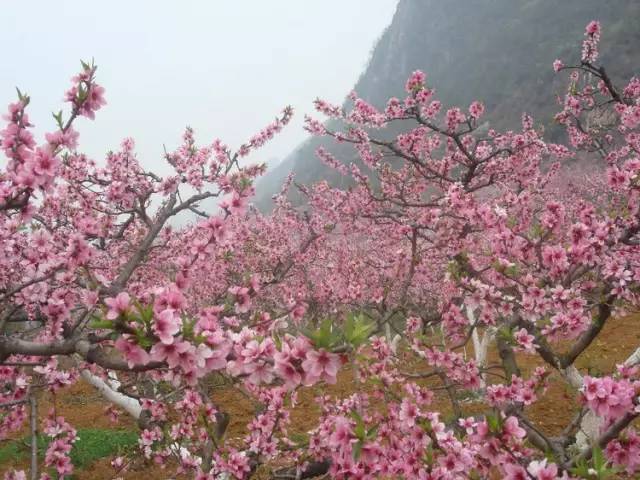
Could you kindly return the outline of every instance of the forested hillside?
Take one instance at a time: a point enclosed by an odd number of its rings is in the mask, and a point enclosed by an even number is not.
[[[640,37],[640,2],[633,0],[562,0],[469,0],[458,2],[435,0],[400,0],[391,24],[382,34],[374,48],[369,63],[354,87],[358,95],[380,108],[390,96],[403,96],[404,81],[413,70],[420,69],[427,73],[427,81],[445,105],[455,104],[465,107],[474,99],[480,99],[486,104],[486,119],[493,128],[507,128],[518,124],[523,109],[546,127],[551,140],[563,135],[563,131],[553,125],[552,118],[556,111],[554,97],[562,92],[563,82],[555,77],[551,63],[557,58],[578,60],[577,56],[584,26],[590,19],[599,19],[603,26],[602,61],[615,79],[620,80],[638,73],[638,41]],[[346,145],[337,146],[322,139],[312,138],[300,145],[258,183],[256,203],[263,211],[270,208],[272,195],[277,192],[288,174],[293,171],[301,184],[326,179],[334,185],[346,185],[346,180],[327,168],[313,154],[319,145],[325,146],[345,163],[356,160],[355,153]],[[307,111],[298,114],[309,113],[313,107],[310,103]]]

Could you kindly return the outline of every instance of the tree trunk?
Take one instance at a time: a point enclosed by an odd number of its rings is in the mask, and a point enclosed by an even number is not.
[[[474,325],[475,323],[475,317],[472,308],[467,307],[467,317],[473,329],[472,334],[472,340],[474,348],[474,356],[477,366],[481,369],[487,366],[487,358],[489,345],[495,336],[495,329],[490,327],[486,329],[481,337],[477,329]],[[483,392],[486,388],[486,379],[485,375],[482,371],[480,374],[480,388]]]
[[[134,398],[125,395],[112,389],[107,383],[97,376],[92,374],[90,371],[85,369],[80,372],[83,379],[95,387],[98,391],[105,399],[123,409],[137,420],[139,419],[142,412],[142,408],[139,401]]]
[[[601,418],[596,415],[593,411],[589,410],[581,421],[580,428],[576,435],[576,441],[575,445],[581,450],[587,449],[591,442],[598,438],[603,422]],[[568,383],[578,390],[582,389],[583,383],[583,378],[575,366],[572,365],[561,372]],[[625,360],[624,364],[628,366],[632,366],[640,363],[640,346]]]
[[[38,444],[37,440],[38,428],[37,399],[34,392],[30,392],[29,400],[31,408],[30,416],[31,438],[31,463],[30,476],[31,480],[38,480]]]

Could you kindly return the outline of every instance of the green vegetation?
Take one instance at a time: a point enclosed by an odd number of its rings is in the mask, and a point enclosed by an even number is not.
[[[136,444],[138,436],[135,431],[123,430],[89,429],[79,429],[78,434],[78,439],[74,445],[70,455],[74,466],[78,469],[85,468],[97,459],[118,455],[131,448]],[[0,466],[6,462],[27,459],[30,453],[30,438],[26,437],[19,440],[13,440],[0,445]],[[39,454],[43,459],[49,441],[49,437],[38,436],[38,448]]]

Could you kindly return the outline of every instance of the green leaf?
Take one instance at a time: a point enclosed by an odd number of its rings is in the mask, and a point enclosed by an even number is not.
[[[114,322],[110,320],[102,319],[98,317],[97,317],[89,323],[89,327],[95,329],[113,329],[114,327]]]
[[[80,102],[82,102],[87,99],[88,93],[88,92],[81,84],[78,88],[78,90],[77,97]]]
[[[306,445],[308,442],[309,438],[308,434],[304,433],[295,433],[295,432],[289,435],[289,439],[294,443],[299,446]]]
[[[365,423],[360,414],[354,409],[351,413],[352,418],[356,421],[356,426],[354,430],[356,437],[360,440],[364,440],[366,435]]]
[[[314,331],[312,330],[306,330],[305,334],[311,341],[316,348],[323,348],[328,350],[340,343],[342,336],[338,330],[334,328],[333,321],[329,319],[324,320],[318,329]]]
[[[367,441],[368,440],[374,440],[377,436],[379,425],[375,425],[375,426],[368,430],[366,434]]]
[[[495,414],[487,414],[486,418],[489,428],[492,433],[498,433],[502,431],[502,424],[501,420],[499,416]]]
[[[30,98],[28,95],[24,94],[20,91],[18,87],[16,87],[16,89],[18,96],[19,100],[26,106],[30,103]]]
[[[433,455],[433,449],[431,444],[427,446],[427,447],[423,457],[426,464],[431,466],[432,465],[434,460]]]
[[[456,261],[450,261],[447,266],[447,271],[451,277],[455,280],[460,280],[462,277],[462,272],[459,265]]]
[[[138,313],[139,311],[141,321],[144,323],[147,328],[151,328],[150,327],[152,323],[154,314],[152,305],[142,306],[141,304],[138,308]]]
[[[506,326],[503,326],[498,329],[497,334],[498,337],[506,341],[511,343],[515,342],[514,335],[513,337],[513,332],[510,328]]]
[[[375,325],[366,320],[363,315],[356,315],[350,314],[344,324],[344,336],[346,341],[355,347],[358,347],[366,342],[375,329]]]
[[[192,338],[194,334],[195,320],[184,317],[183,316],[182,321],[183,319],[182,334],[185,339],[190,339]]]
[[[600,473],[606,466],[606,461],[603,454],[602,449],[598,445],[594,445],[592,449],[592,458],[594,469]]]
[[[136,330],[135,333],[136,338],[136,342],[140,347],[145,348],[151,347],[153,343],[145,334],[144,332],[140,330]]]
[[[52,112],[52,115],[55,120],[58,127],[62,129],[63,127],[62,110],[60,110],[57,114]]]
[[[575,467],[571,469],[571,473],[575,476],[582,478],[588,478],[590,474],[589,473],[589,469],[587,464],[585,460],[581,459],[576,462],[576,466]]]
[[[361,441],[357,441],[353,446],[352,451],[354,460],[359,460],[362,450],[363,446],[363,442]]]

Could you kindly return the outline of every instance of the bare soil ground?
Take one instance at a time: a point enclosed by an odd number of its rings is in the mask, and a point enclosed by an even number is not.
[[[117,424],[113,424],[104,413],[108,403],[89,385],[81,381],[54,396],[50,394],[43,395],[40,402],[40,413],[44,417],[51,407],[55,407],[56,412],[77,428],[95,428],[109,430],[136,430],[135,422],[124,413]],[[612,320],[606,325],[601,335],[577,361],[577,365],[581,372],[596,374],[610,371],[615,364],[624,361],[640,344],[640,316],[635,315]],[[577,394],[554,371],[549,379],[549,388],[537,403],[527,409],[527,414],[543,432],[552,435],[559,433],[578,408]],[[320,410],[314,398],[319,394],[327,394],[341,399],[367,386],[355,382],[351,371],[347,367],[340,375],[337,385],[319,387],[301,392],[298,405],[292,413],[292,425],[290,430],[301,433],[310,430],[315,424]],[[232,416],[227,433],[229,440],[243,435],[248,421],[253,417],[253,407],[250,401],[233,388],[221,388],[214,393],[215,403]],[[98,460],[81,470],[77,470],[74,478],[81,480],[105,480],[114,478],[116,474],[110,465],[111,457]],[[138,459],[132,470],[121,476],[128,480],[143,478],[179,478],[148,462]],[[532,355],[519,355],[519,363],[525,374],[542,364],[541,359]],[[14,467],[28,469],[28,457],[7,460],[0,467],[0,475]],[[464,414],[473,414],[483,410],[484,406],[469,402],[463,404]],[[434,409],[442,408],[446,412],[449,403],[442,392],[435,397]],[[496,352],[490,352],[489,363],[498,362]]]

